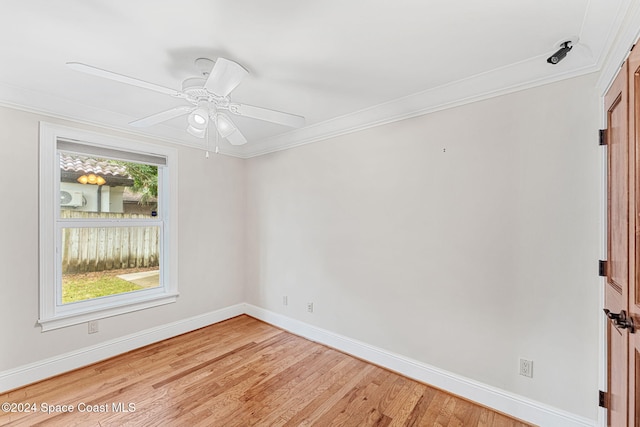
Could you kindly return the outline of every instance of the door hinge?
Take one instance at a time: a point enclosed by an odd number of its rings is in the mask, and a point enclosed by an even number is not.
[[[607,129],[600,129],[599,132],[599,145],[602,146],[606,146],[607,144],[607,136],[606,138]]]
[[[603,391],[600,390],[599,393],[599,407],[606,408],[607,408],[607,393]]]
[[[599,276],[602,277],[606,277],[607,275],[607,261],[603,260],[599,260]]]

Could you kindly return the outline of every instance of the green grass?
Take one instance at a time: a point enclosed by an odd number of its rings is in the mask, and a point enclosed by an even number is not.
[[[88,277],[80,275],[73,277],[67,277],[63,278],[62,291],[62,303],[68,303],[80,301],[138,290],[145,288],[119,278],[105,274],[94,277]]]

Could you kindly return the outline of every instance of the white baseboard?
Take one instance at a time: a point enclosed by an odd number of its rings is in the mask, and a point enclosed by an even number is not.
[[[595,427],[598,421],[579,416],[473,380],[452,373],[370,345],[249,304],[246,304],[246,314],[305,338],[326,345],[401,374],[473,401],[519,419],[544,427],[549,426],[578,427]]]
[[[144,346],[188,332],[240,315],[244,313],[244,304],[239,304],[229,307],[149,329],[78,350],[43,360],[6,371],[0,372],[0,392],[7,391],[70,371]]]
[[[210,325],[242,314],[246,314],[300,336],[326,345],[422,382],[447,391],[509,415],[540,426],[593,427],[597,425],[597,421],[575,415],[503,390],[457,375],[435,367],[305,323],[253,305],[241,303],[236,305],[150,329],[6,371],[0,372],[0,392],[11,390],[66,372],[166,339]]]

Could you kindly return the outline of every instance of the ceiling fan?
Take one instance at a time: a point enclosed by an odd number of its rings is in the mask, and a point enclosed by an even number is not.
[[[183,105],[130,122],[129,125],[136,127],[147,127],[184,115],[188,115],[187,132],[199,138],[205,138],[210,122],[214,124],[221,137],[225,138],[233,145],[242,145],[248,141],[233,122],[227,112],[236,115],[280,124],[296,128],[304,126],[305,118],[301,116],[260,107],[231,102],[229,94],[237,87],[248,72],[245,68],[233,61],[221,57],[215,61],[205,58],[198,58],[195,62],[203,77],[192,77],[183,81],[181,90],[176,90],[88,65],[77,62],[67,62],[68,66],[75,70],[139,87],[187,100],[191,105]]]

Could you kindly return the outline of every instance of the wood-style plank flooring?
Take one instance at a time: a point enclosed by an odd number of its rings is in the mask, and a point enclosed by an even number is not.
[[[31,412],[0,412],[0,425],[31,426],[252,426],[487,426],[522,427],[526,424],[454,396],[284,331],[244,315],[136,350],[72,372],[0,395],[0,403],[30,404]],[[44,413],[43,409],[58,411],[70,409],[54,405],[72,405],[73,412]]]

